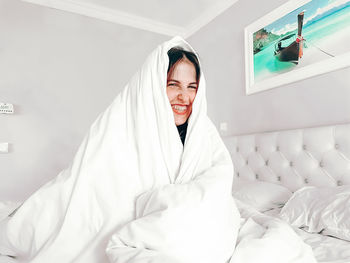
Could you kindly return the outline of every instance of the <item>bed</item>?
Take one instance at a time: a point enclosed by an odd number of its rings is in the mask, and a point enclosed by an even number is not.
[[[350,263],[350,242],[345,233],[345,237],[331,232],[327,232],[324,226],[321,230],[317,228],[316,223],[312,226],[307,224],[300,226],[300,217],[296,216],[295,208],[309,209],[307,203],[317,199],[326,201],[328,197],[334,197],[338,195],[333,189],[342,189],[341,195],[343,199],[342,207],[350,214],[350,163],[350,124],[342,124],[340,125],[282,131],[225,137],[224,141],[231,154],[235,169],[233,185],[233,194],[237,204],[240,208],[242,213],[241,229],[238,238],[238,245],[242,243],[243,239],[250,234],[248,232],[251,222],[248,217],[253,215],[258,218],[274,218],[285,221],[293,230],[302,241],[311,247],[314,256],[318,262],[327,263]],[[10,213],[19,204],[15,203],[1,203],[0,208],[0,217]],[[12,258],[0,256],[0,263],[17,262]],[[288,216],[288,206],[293,208],[294,217],[299,219],[294,221]],[[324,198],[316,198],[308,193],[314,191]],[[308,219],[313,217],[309,212],[302,211]],[[348,227],[346,217],[341,223]],[[283,262],[277,260],[269,262]],[[317,221],[321,216],[314,218]],[[327,218],[323,214],[321,218]],[[249,216],[244,216],[247,212]],[[232,261],[232,263],[241,261]]]
[[[350,242],[324,230],[325,226],[317,230],[315,226],[310,226],[307,221],[329,218],[336,220],[329,209],[321,215],[314,216],[321,212],[311,206],[318,206],[322,210],[340,199],[333,197],[338,193],[328,192],[337,189],[342,189],[343,202],[337,206],[349,214],[350,207],[348,185],[350,185],[350,124],[339,125],[281,131],[226,137],[224,141],[230,152],[235,168],[233,187],[233,195],[238,199],[248,203],[264,214],[278,218],[285,216],[286,221],[291,221],[293,228],[303,241],[312,247],[313,252],[317,261],[331,263],[350,262]],[[293,214],[294,220],[289,219],[292,207],[292,213],[306,213],[304,221],[295,223],[301,215]],[[349,234],[350,228],[345,217],[343,222]],[[319,199],[309,193],[312,192],[319,194]],[[322,200],[333,199],[327,203]],[[327,224],[334,224],[331,220]],[[315,213],[311,215],[312,208]],[[293,196],[294,200],[289,200]]]

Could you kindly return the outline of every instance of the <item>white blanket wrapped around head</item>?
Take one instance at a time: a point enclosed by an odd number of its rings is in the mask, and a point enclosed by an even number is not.
[[[233,169],[230,157],[215,128],[208,118],[206,113],[205,82],[202,74],[189,121],[186,140],[183,146],[176,128],[173,113],[166,92],[167,71],[169,60],[167,51],[173,47],[180,46],[187,50],[194,51],[182,38],[177,37],[159,46],[150,54],[145,63],[107,109],[93,124],[78,151],[70,167],[59,174],[55,179],[44,186],[31,196],[8,222],[6,233],[8,244],[19,260],[39,263],[66,263],[71,262],[94,263],[108,262],[106,247],[109,258],[112,262],[196,262],[226,262],[233,252],[239,224],[239,216],[231,197],[231,188]]]

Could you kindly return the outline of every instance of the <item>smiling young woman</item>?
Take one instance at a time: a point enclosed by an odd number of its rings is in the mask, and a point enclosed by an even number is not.
[[[199,83],[200,73],[200,69],[198,60],[195,54],[177,47],[168,50],[169,64],[167,78],[167,95],[173,111],[175,123],[178,129],[181,140],[184,145],[187,128],[187,121],[192,111],[192,105],[196,95]]]

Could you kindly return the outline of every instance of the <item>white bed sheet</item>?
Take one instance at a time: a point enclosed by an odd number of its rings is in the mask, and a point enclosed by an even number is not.
[[[316,258],[319,263],[350,263],[350,242],[320,234],[311,234],[301,229],[295,228],[296,233],[301,237],[303,241],[312,247],[314,254]],[[12,258],[0,255],[0,263],[14,263],[19,262]],[[264,214],[275,217],[277,217],[281,209],[282,208],[277,208],[264,212]]]
[[[312,247],[315,257],[319,263],[350,263],[350,242],[336,238],[319,234],[312,234],[305,231],[301,229],[294,227],[294,229],[298,235],[302,238],[303,241]],[[277,217],[281,209],[282,208],[276,208],[268,211],[264,212],[264,214],[272,216]]]

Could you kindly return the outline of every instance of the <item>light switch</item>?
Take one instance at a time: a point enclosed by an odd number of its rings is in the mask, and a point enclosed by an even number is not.
[[[0,143],[0,153],[8,153],[9,149],[9,143]]]
[[[220,125],[220,131],[224,131],[222,132],[227,131],[228,127],[227,122],[221,122]]]

